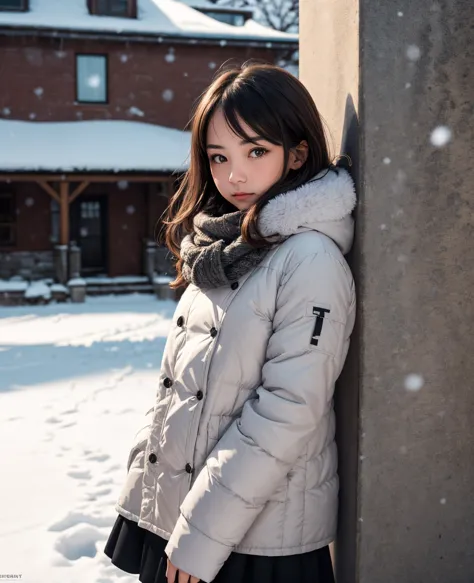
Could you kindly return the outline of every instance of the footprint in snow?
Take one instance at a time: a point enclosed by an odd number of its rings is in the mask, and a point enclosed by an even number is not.
[[[107,461],[109,458],[110,460],[110,455],[106,454],[92,454],[94,455],[89,455],[85,456],[88,461],[96,461],[100,462]]]
[[[88,512],[83,512],[73,511],[68,513],[65,517],[50,525],[47,530],[51,532],[62,532],[76,527],[85,524],[91,525],[97,527],[107,527],[113,525],[115,518],[111,516],[93,516]]]
[[[87,498],[87,500],[92,501],[94,501],[101,497],[105,496],[111,493],[112,492],[112,488],[103,488],[92,491],[91,491],[86,494]]]
[[[105,539],[107,535],[102,533],[95,527],[88,524],[76,524],[70,528],[60,536],[57,539],[54,546],[55,550],[70,561],[74,561],[84,557],[94,558],[98,552],[97,546],[99,542]]]
[[[87,470],[72,470],[68,472],[67,473],[68,476],[77,479],[84,479],[89,480],[91,477],[90,471],[86,469]]]

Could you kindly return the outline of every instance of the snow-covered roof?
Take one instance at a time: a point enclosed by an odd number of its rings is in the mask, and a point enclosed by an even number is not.
[[[140,122],[108,120],[67,122],[35,122],[8,120],[0,120],[0,172],[167,172],[186,169],[190,147],[190,133],[178,130]]]
[[[204,14],[183,2],[175,0],[138,0],[138,18],[107,17],[90,14],[87,7],[87,0],[30,0],[30,8],[28,12],[0,11],[0,29],[7,27],[61,30],[119,34],[148,35],[194,38],[240,40],[250,40],[264,42],[274,42],[293,43],[298,42],[298,36],[294,34],[287,34],[261,25],[250,19],[242,26],[234,26],[223,23]]]

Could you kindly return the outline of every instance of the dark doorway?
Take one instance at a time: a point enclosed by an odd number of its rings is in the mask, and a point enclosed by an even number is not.
[[[94,197],[80,197],[73,202],[71,206],[71,240],[75,240],[81,249],[82,274],[86,275],[95,274],[107,274],[107,196],[96,196]]]

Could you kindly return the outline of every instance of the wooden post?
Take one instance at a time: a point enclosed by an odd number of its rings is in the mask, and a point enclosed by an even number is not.
[[[60,241],[61,245],[69,245],[69,182],[61,182],[60,185]]]

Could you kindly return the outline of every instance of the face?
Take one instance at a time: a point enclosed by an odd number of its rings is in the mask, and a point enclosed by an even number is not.
[[[211,172],[215,185],[222,196],[239,210],[246,210],[258,201],[280,178],[284,168],[284,150],[282,146],[275,145],[256,135],[254,131],[240,119],[239,120],[244,130],[255,142],[249,142],[236,135],[227,123],[222,110],[218,109],[211,118],[207,134],[207,153],[209,160]],[[301,166],[297,152],[291,154],[287,171]]]

